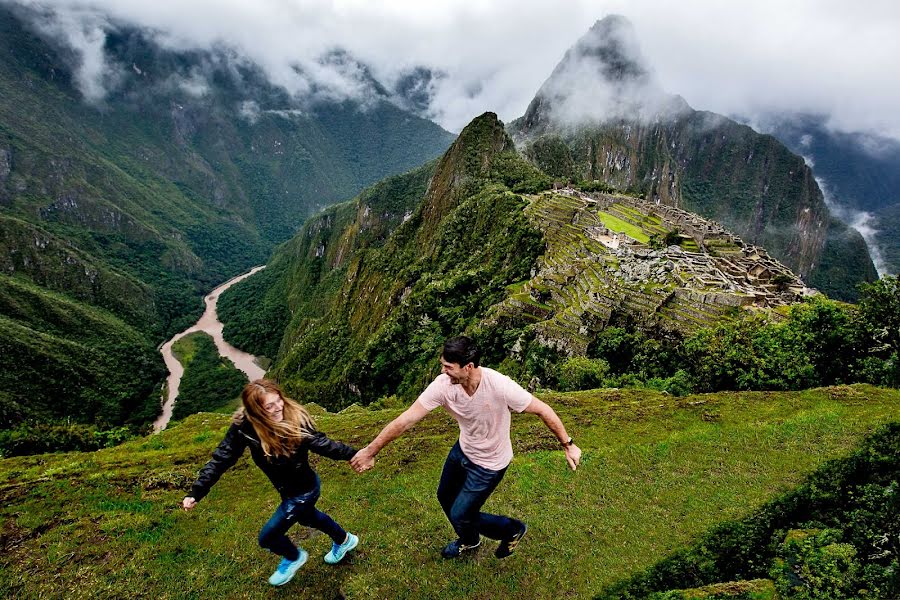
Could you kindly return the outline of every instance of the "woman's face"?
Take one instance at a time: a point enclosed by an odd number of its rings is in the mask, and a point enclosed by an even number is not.
[[[279,394],[275,392],[269,392],[264,397],[263,407],[265,411],[269,416],[273,422],[281,422],[283,418],[283,400]]]

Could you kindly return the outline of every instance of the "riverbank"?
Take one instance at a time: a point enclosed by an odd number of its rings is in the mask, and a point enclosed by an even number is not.
[[[231,360],[238,369],[245,373],[249,381],[261,378],[265,375],[265,369],[260,366],[257,357],[233,347],[223,338],[223,325],[217,318],[217,303],[221,294],[230,287],[265,268],[263,264],[253,268],[248,272],[233,278],[217,287],[204,298],[206,308],[200,319],[191,327],[177,334],[161,346],[160,350],[168,370],[169,375],[163,388],[165,398],[162,403],[162,412],[153,425],[154,433],[165,429],[172,415],[172,411],[179,392],[180,381],[184,374],[184,368],[172,352],[172,345],[185,336],[195,332],[204,332],[212,337],[220,355]]]

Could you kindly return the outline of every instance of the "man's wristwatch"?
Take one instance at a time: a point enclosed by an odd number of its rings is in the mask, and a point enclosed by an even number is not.
[[[565,442],[561,442],[562,446],[567,447],[568,447],[574,444],[574,441],[572,437],[569,437],[567,441]]]

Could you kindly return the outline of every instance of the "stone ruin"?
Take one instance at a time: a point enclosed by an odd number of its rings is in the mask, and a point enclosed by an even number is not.
[[[615,314],[624,314],[644,324],[688,333],[721,320],[736,310],[764,310],[790,304],[814,292],[805,286],[798,276],[757,246],[748,245],[717,223],[679,209],[629,197],[584,193],[569,188],[532,196],[526,214],[544,232],[548,247],[528,281],[495,309],[493,319],[508,314],[531,320],[538,341],[569,355],[583,355],[595,333],[607,325]],[[666,232],[679,229],[682,244],[655,249],[621,232],[611,231],[601,219],[600,211],[607,212],[649,233],[664,237]]]
[[[622,233],[614,232],[601,225],[586,228],[587,234],[621,256],[629,251],[639,258],[669,260],[691,275],[688,279],[675,274],[676,281],[686,287],[716,288],[752,297],[755,306],[774,306],[792,303],[815,292],[804,284],[789,268],[770,256],[765,249],[748,244],[716,222],[678,208],[631,197],[605,194],[589,194],[568,188],[557,192],[579,199],[598,210],[607,211],[617,203],[645,215],[659,218],[664,229],[675,230],[696,243],[700,251],[692,252],[675,245],[658,251],[649,250],[648,246]],[[619,213],[615,216],[628,221],[628,214]]]

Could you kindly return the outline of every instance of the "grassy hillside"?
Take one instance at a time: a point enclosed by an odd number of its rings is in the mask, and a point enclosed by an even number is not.
[[[86,102],[75,82],[74,67],[82,60],[72,49],[30,24],[38,16],[31,8],[0,4],[0,272],[34,284],[83,314],[102,308],[120,320],[104,322],[104,328],[130,340],[136,330],[149,348],[188,326],[202,313],[202,295],[221,282],[263,261],[275,245],[293,235],[309,214],[352,196],[387,174],[405,171],[439,154],[454,137],[436,125],[375,98],[367,111],[351,103],[300,106],[285,90],[270,83],[260,69],[236,58],[233,63],[216,52],[166,50],[144,32],[108,23],[103,51],[116,83],[101,103]],[[0,346],[15,347],[17,359],[51,372],[42,395],[78,398],[95,393],[81,372],[88,370],[97,381],[112,381],[121,373],[110,359],[85,360],[85,354],[103,357],[108,347],[56,330],[53,340],[12,332],[5,319],[0,324]],[[102,415],[113,424],[154,418],[153,411],[135,411],[130,389],[115,411],[124,417]],[[0,380],[0,405],[29,403],[27,390]],[[8,411],[0,427],[33,425],[38,412]],[[40,332],[55,315],[33,311],[25,325]],[[151,366],[133,368],[160,383],[161,357],[154,355]],[[80,422],[100,424],[88,409],[63,414]],[[1,278],[0,298],[19,294],[11,279]],[[196,76],[203,80],[202,94],[180,85]],[[17,321],[21,318],[0,304],[0,315]],[[56,373],[77,373],[62,386]],[[141,400],[155,406],[155,389]],[[97,393],[114,404],[116,395]]]
[[[361,545],[345,565],[329,567],[320,560],[331,544],[326,537],[298,527],[291,535],[311,552],[311,560],[285,589],[274,590],[264,581],[277,561],[256,546],[256,534],[277,504],[277,495],[259,471],[244,457],[193,513],[183,513],[177,506],[197,471],[227,429],[227,415],[197,414],[159,435],[98,452],[12,458],[0,462],[0,490],[3,552],[0,558],[0,594],[11,597],[96,597],[197,598],[201,597],[394,598],[590,597],[648,568],[670,553],[690,546],[709,529],[725,521],[742,518],[775,495],[796,486],[827,461],[848,454],[870,433],[899,414],[900,392],[862,385],[787,393],[736,393],[693,396],[677,400],[659,393],[610,390],[542,396],[557,409],[584,451],[581,469],[568,472],[554,439],[536,418],[518,415],[512,420],[516,459],[486,508],[519,516],[529,522],[530,532],[513,557],[500,562],[492,556],[493,543],[461,561],[442,561],[438,550],[453,535],[434,496],[442,462],[457,433],[455,423],[438,411],[383,451],[373,472],[356,476],[346,464],[318,460],[324,490],[319,506],[361,537]],[[399,411],[350,409],[340,414],[319,416],[319,427],[332,436],[358,446],[365,443]]]

